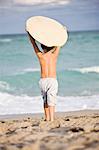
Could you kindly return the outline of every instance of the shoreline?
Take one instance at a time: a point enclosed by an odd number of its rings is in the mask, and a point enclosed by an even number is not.
[[[55,112],[55,116],[56,118],[59,117],[66,116],[64,115],[71,116],[80,116],[78,115],[84,116],[82,115],[90,116],[94,114],[96,115],[99,114],[99,110],[98,109],[94,110],[89,109],[85,109],[85,110],[69,111],[65,112]],[[42,119],[40,118],[44,117],[44,113],[24,113],[22,114],[14,114],[0,115],[0,120],[5,120],[20,119],[30,117],[32,117],[34,119],[39,118],[37,119]]]
[[[20,119],[24,118],[31,117],[34,119],[36,118],[41,119],[44,115],[44,113],[24,113],[22,114],[14,114],[0,115],[0,120],[3,120],[1,119],[5,120]],[[98,109],[94,110],[89,109],[85,109],[85,110],[70,111],[64,112],[55,112],[55,116],[58,117],[58,116],[61,117],[65,115],[70,116],[77,116],[81,115],[81,116],[85,115],[89,116],[95,114],[99,114],[99,110]]]

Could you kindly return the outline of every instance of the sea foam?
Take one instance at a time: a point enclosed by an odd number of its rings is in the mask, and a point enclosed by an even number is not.
[[[17,71],[12,73],[11,75],[23,75],[27,73],[39,72],[40,70],[40,68],[25,68],[25,69]]]
[[[80,68],[68,69],[68,70],[72,71],[76,71],[82,73],[99,73],[99,66],[94,66],[90,67],[86,67]]]
[[[12,39],[8,38],[3,38],[5,39],[0,39],[0,43],[7,43],[12,41]]]
[[[11,114],[15,114],[32,113],[39,113],[43,112],[43,101],[41,96],[36,96],[34,97],[26,95],[11,95],[13,94],[4,93],[0,92],[0,115]],[[99,109],[99,95],[93,95],[91,96],[69,96],[61,97],[63,96],[58,96],[57,99],[56,111],[64,112],[67,111],[73,111],[87,109]]]
[[[27,68],[23,70],[23,73],[32,72],[39,72],[40,70],[40,68]]]
[[[7,90],[9,90],[10,89],[10,85],[6,82],[4,81],[0,81],[0,89]]]

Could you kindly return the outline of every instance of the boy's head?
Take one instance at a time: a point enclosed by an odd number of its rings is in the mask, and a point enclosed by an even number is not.
[[[53,49],[54,48],[56,47],[54,46],[50,47],[44,46],[46,45],[41,44],[41,48],[45,51],[43,52],[47,52]]]

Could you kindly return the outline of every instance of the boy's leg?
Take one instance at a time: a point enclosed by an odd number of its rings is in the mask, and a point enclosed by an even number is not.
[[[49,107],[47,103],[47,101],[45,101],[44,104],[44,110],[45,116],[45,120],[48,121],[50,120],[50,116]]]
[[[55,106],[49,106],[50,119],[50,121],[54,121],[55,110]]]

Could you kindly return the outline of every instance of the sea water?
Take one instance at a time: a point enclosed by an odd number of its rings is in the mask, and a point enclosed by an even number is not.
[[[59,84],[59,88],[57,100],[56,111],[72,111],[86,109],[99,109],[99,31],[87,31],[85,32],[70,32],[68,41],[66,45],[61,48],[57,63],[57,77]],[[26,34],[20,35],[0,35],[0,115],[7,114],[37,113],[43,112],[43,103],[39,87],[38,82],[40,78],[40,68],[38,60],[35,54],[31,44]]]

